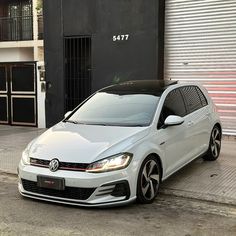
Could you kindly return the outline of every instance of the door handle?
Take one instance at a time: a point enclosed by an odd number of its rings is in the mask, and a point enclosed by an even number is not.
[[[195,123],[193,121],[189,121],[188,124],[188,126],[191,126]]]
[[[208,116],[211,114],[208,108],[205,109],[205,114]]]

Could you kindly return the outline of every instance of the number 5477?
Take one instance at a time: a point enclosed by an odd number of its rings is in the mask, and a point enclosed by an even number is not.
[[[129,34],[124,34],[126,35],[115,35],[114,34],[113,39],[114,43],[116,41],[127,41],[129,38]]]

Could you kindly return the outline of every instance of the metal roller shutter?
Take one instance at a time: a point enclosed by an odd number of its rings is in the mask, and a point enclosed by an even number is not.
[[[236,135],[236,0],[166,0],[165,39],[165,79],[170,79],[184,81],[193,81],[201,82],[208,90],[211,96],[215,102],[219,111],[223,125],[223,130],[225,134]]]

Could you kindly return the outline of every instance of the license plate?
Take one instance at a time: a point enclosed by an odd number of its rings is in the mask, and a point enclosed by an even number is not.
[[[59,190],[64,190],[65,188],[65,179],[61,178],[54,177],[42,176],[37,176],[37,183],[38,187],[50,189]]]

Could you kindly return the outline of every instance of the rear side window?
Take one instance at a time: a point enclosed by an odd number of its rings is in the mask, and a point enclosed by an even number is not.
[[[199,89],[201,88],[196,87],[196,89],[199,95],[202,105],[203,106],[207,106],[208,104],[207,100],[205,96],[201,90]]]
[[[187,108],[188,113],[191,113],[203,107],[201,97],[200,99],[200,94],[198,93],[197,88],[196,86],[186,86],[181,88],[181,91],[185,99],[185,101]]]
[[[161,114],[160,115],[158,126],[158,128],[161,128],[164,124],[165,119],[170,115],[175,115],[180,116],[182,117],[186,115],[186,110],[183,98],[181,94],[179,89],[174,89],[176,90],[171,91],[167,96],[164,103]]]

